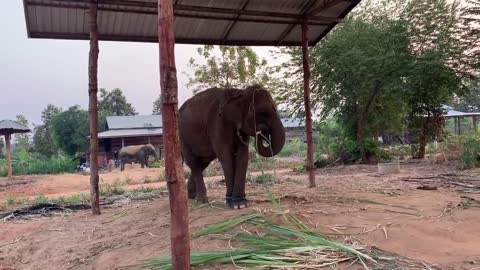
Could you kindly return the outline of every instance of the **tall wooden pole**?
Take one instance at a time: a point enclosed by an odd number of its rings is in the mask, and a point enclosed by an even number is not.
[[[302,51],[303,61],[304,83],[304,101],[305,117],[307,144],[307,169],[309,177],[309,187],[316,187],[315,179],[315,175],[313,157],[314,153],[313,136],[313,128],[311,108],[310,91],[310,74],[308,46],[308,25],[306,19],[302,24]]]
[[[171,236],[171,248],[173,269],[178,270],[190,270],[190,257],[188,207],[185,178],[181,162],[177,122],[178,106],[178,92],[174,48],[175,39],[174,34],[174,24],[173,5],[172,0],[158,0],[158,30],[159,44],[160,66],[160,79],[162,106],[163,136],[163,144],[165,148],[165,170],[169,195],[171,222],[170,226]]]
[[[98,41],[97,16],[97,4],[95,0],[90,5],[89,19],[90,35],[90,40],[89,63],[88,67],[89,85],[88,89],[89,97],[89,107],[90,141],[90,189],[92,212],[95,216],[100,214],[99,197],[99,177],[98,154],[98,115],[97,100],[98,84],[97,80],[98,62],[98,56],[99,52]]]
[[[11,159],[11,142],[10,144],[11,135],[9,134],[5,134],[6,152],[6,157],[8,174],[7,175],[10,180],[13,176],[12,164]]]

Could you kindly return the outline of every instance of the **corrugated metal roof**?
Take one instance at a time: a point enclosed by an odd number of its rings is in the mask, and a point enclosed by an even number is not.
[[[99,139],[113,138],[128,137],[137,137],[156,136],[160,136],[164,133],[163,132],[162,128],[152,128],[148,129],[145,128],[141,129],[126,129],[110,130],[103,132],[99,133],[98,136]]]
[[[107,129],[111,130],[116,129],[134,129],[157,128],[162,128],[162,119],[161,115],[135,115],[133,116],[109,116],[106,118],[107,122]]]
[[[240,45],[301,46],[300,24],[304,17],[308,15],[310,45],[314,45],[324,36],[352,9],[361,1],[359,0],[211,0],[207,1],[189,0],[174,0],[176,43],[197,44]],[[98,28],[100,40],[151,42],[158,42],[157,15],[157,0],[98,0]],[[89,39],[88,14],[89,0],[24,0],[25,14],[28,36],[32,38],[80,39]]]

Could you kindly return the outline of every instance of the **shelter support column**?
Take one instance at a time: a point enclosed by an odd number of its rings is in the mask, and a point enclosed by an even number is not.
[[[173,0],[158,0],[158,27],[160,66],[160,78],[162,109],[163,135],[163,143],[165,150],[165,171],[169,193],[170,209],[171,221],[170,225],[171,235],[171,250],[173,269],[178,270],[190,270],[190,256],[188,206],[185,178],[181,162],[177,121],[178,109],[178,91],[174,49],[175,44],[174,30]]]
[[[11,158],[11,136],[10,134],[6,134],[5,136],[6,152],[6,158],[8,174],[7,175],[8,179],[11,179],[13,176],[13,172]]]
[[[315,175],[313,157],[314,153],[313,136],[313,128],[311,108],[310,89],[310,74],[308,46],[308,25],[306,19],[302,25],[302,51],[303,61],[304,83],[304,101],[306,134],[307,142],[307,168],[309,179],[309,187],[316,187],[315,179]]]
[[[98,84],[97,80],[98,62],[98,56],[99,52],[98,43],[97,16],[97,3],[93,1],[90,5],[89,14],[90,40],[89,62],[88,67],[89,84],[88,88],[89,98],[89,114],[90,136],[90,189],[92,212],[95,216],[100,214],[99,197],[99,177],[98,154],[99,149],[98,140],[98,115],[97,100]]]

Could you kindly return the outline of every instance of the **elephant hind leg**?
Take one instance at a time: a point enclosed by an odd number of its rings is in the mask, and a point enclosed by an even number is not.
[[[188,197],[191,199],[195,199],[199,203],[208,203],[207,192],[205,184],[203,177],[203,172],[210,162],[207,162],[203,160],[194,160],[187,163],[191,170],[191,175],[188,181],[187,185],[188,193]]]

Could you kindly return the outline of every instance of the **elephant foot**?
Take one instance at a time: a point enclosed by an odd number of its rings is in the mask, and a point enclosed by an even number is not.
[[[200,204],[204,204],[208,203],[208,199],[206,195],[197,195],[195,198],[196,202]]]
[[[188,199],[195,199],[196,197],[196,193],[192,191],[188,191]]]
[[[247,208],[248,206],[248,200],[244,197],[226,197],[226,202],[227,206],[233,209],[240,209]]]

